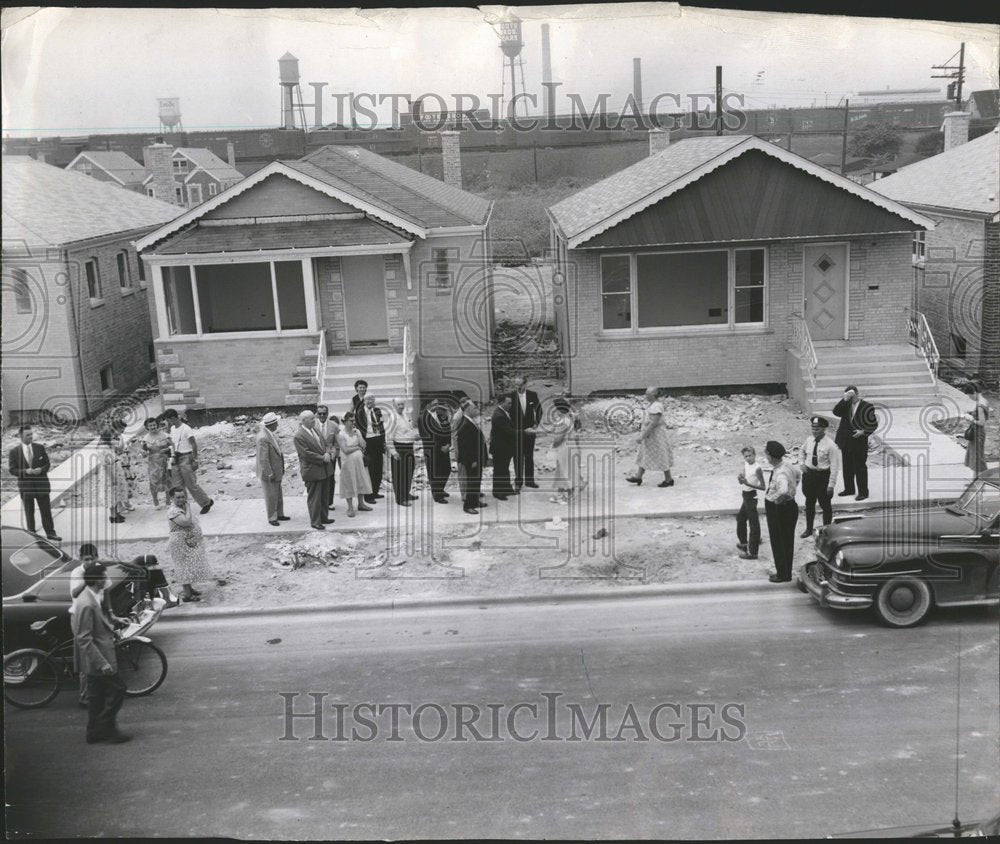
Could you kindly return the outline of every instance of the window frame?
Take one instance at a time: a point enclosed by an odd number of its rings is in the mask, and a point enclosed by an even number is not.
[[[134,292],[134,287],[132,282],[131,269],[127,250],[120,250],[116,255],[116,267],[118,274],[120,293],[124,296]]]
[[[204,202],[204,194],[201,183],[191,182],[187,186],[188,203],[190,207],[194,207]],[[196,187],[198,199],[195,202],[193,192]]]
[[[926,262],[926,231],[914,232],[912,243],[912,264],[917,267],[924,267]]]
[[[96,303],[103,303],[103,288],[99,264],[98,256],[92,256],[84,260],[84,267],[85,283],[87,284],[88,296],[92,306]],[[87,269],[93,266],[93,277],[97,295],[93,295],[94,289],[91,288],[91,276]]]
[[[675,249],[651,249],[601,252],[597,254],[598,270],[597,294],[599,298],[598,317],[600,321],[599,332],[602,336],[616,337],[665,336],[696,333],[705,334],[769,331],[770,283],[770,251],[767,244],[747,244],[705,248]],[[727,284],[726,321],[720,324],[706,323],[687,325],[638,327],[638,255],[708,253],[710,252],[727,252]],[[763,322],[736,322],[736,252],[758,250],[763,252]],[[605,257],[628,257],[629,264],[630,328],[605,328],[603,320],[603,300],[606,295],[623,295],[619,293],[606,294],[603,289],[603,261]],[[739,289],[750,289],[757,285],[745,285]]]
[[[212,197],[217,195],[219,191],[218,189],[219,187],[217,183],[213,182],[208,182],[208,196]]]
[[[98,374],[101,385],[101,392],[106,395],[115,392],[114,379],[113,363],[107,363],[99,368]],[[105,372],[107,372],[107,379],[105,379]],[[103,386],[107,380],[107,386]]]

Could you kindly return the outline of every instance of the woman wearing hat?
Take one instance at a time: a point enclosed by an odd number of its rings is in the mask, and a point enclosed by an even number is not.
[[[770,582],[791,582],[794,551],[795,528],[799,512],[795,497],[799,479],[798,469],[784,460],[786,450],[780,442],[768,441],[765,447],[766,458],[772,468],[770,480],[765,495],[765,513],[776,574],[769,577]]]
[[[976,477],[986,471],[985,448],[986,426],[989,415],[989,406],[986,400],[982,395],[982,383],[974,378],[963,385],[963,391],[972,398],[976,404],[964,415],[969,424],[963,436],[968,442],[964,465],[972,469]]]

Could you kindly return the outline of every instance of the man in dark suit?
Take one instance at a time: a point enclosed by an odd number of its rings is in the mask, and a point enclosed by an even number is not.
[[[334,471],[333,461],[326,443],[316,428],[315,417],[312,411],[305,410],[300,415],[300,425],[295,434],[293,440],[300,463],[300,473],[306,487],[308,508],[311,526],[318,530],[325,530],[325,525],[335,521],[327,518],[328,504],[328,482]]]
[[[340,428],[340,420],[336,417],[330,417],[329,406],[321,404],[317,406],[315,413],[316,417],[316,427],[324,441],[326,442],[332,458],[334,469],[339,465],[339,446],[337,438]],[[336,480],[335,475],[331,474],[328,485],[328,509],[335,509],[334,502]]]
[[[460,487],[463,498],[463,511],[470,514],[478,514],[478,507],[486,505],[481,502],[480,494],[483,466],[487,458],[486,441],[479,427],[479,407],[473,402],[467,399],[463,404],[463,416],[456,431],[457,457]]]
[[[852,385],[847,387],[843,397],[835,406],[832,411],[840,420],[834,443],[839,447],[842,457],[844,484],[844,490],[837,495],[841,496],[856,495],[856,500],[860,501],[869,498],[867,461],[869,437],[877,428],[878,422],[874,406],[860,398],[858,388]]]
[[[451,473],[451,419],[447,407],[439,397],[435,397],[428,404],[418,418],[418,428],[422,443],[433,500],[438,503],[447,503],[448,495],[445,491],[445,486]]]
[[[31,425],[25,424],[19,428],[20,443],[9,452],[8,465],[10,474],[17,479],[18,489],[22,502],[27,530],[36,532],[35,513],[35,504],[37,503],[44,531],[49,539],[59,541],[60,537],[56,534],[51,511],[50,496],[51,487],[48,475],[50,461],[44,446],[32,442],[33,434]]]
[[[110,583],[104,564],[92,562],[84,567],[83,577],[85,588],[73,601],[71,619],[74,640],[74,665],[81,675],[86,677],[88,716],[86,739],[88,744],[103,742],[117,744],[129,741],[131,737],[118,731],[116,719],[125,696],[125,685],[118,672],[114,635],[114,623],[102,605],[100,594]]]
[[[365,441],[365,454],[372,491],[370,495],[364,496],[368,504],[385,497],[379,492],[383,478],[383,468],[385,448],[385,429],[381,410],[375,406],[375,396],[365,393],[363,402],[358,408],[355,419],[357,427]]]
[[[537,393],[526,389],[525,377],[519,375],[514,380],[514,391],[510,394],[511,402],[511,419],[517,438],[514,460],[515,478],[514,487],[517,491],[524,485],[534,488],[538,488],[534,475],[534,453],[536,434],[536,426],[540,423],[542,416],[541,406]]]
[[[512,486],[510,476],[510,465],[515,455],[518,438],[513,426],[510,414],[512,399],[511,395],[504,395],[499,400],[492,416],[489,443],[490,452],[493,458],[493,478],[492,495],[499,500],[506,500],[508,496],[518,493]]]

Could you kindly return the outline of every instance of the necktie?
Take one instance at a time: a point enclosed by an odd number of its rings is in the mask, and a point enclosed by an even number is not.
[[[818,444],[818,440],[814,439],[814,444],[812,454],[812,463],[813,467],[818,467],[818,458],[817,454]]]

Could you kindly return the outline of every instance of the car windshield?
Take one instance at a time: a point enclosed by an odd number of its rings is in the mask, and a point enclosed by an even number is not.
[[[968,513],[986,521],[992,521],[1000,512],[1000,488],[990,483],[980,480],[972,482],[960,499],[956,502],[956,506]]]
[[[37,583],[41,578],[63,566],[65,562],[59,550],[41,539],[36,539],[18,547],[4,547],[3,597],[19,594]]]

